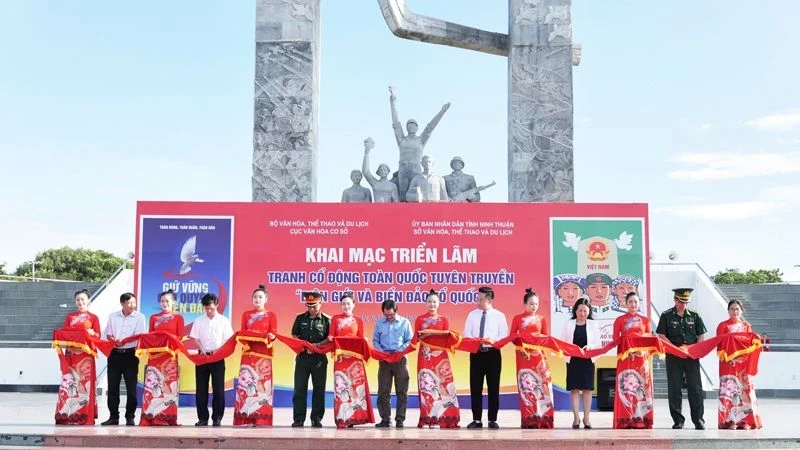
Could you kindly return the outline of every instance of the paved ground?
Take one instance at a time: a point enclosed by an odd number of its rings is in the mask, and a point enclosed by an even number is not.
[[[221,428],[197,428],[192,426],[196,420],[195,408],[180,408],[179,420],[184,426],[176,428],[142,427],[54,427],[53,418],[56,398],[55,394],[0,393],[0,445],[24,447],[45,445],[111,447],[254,448],[258,447],[287,448],[388,448],[401,444],[405,448],[510,448],[530,447],[535,439],[539,448],[569,447],[626,448],[800,448],[800,404],[797,400],[765,399],[760,402],[764,428],[756,431],[716,430],[716,400],[707,400],[705,404],[708,429],[702,432],[691,429],[672,430],[666,400],[657,400],[654,430],[611,430],[612,412],[592,412],[593,430],[572,430],[572,412],[559,411],[555,414],[556,430],[520,430],[518,411],[502,410],[499,416],[500,430],[432,430],[415,428],[419,410],[409,409],[406,423],[409,428],[379,430],[370,425],[347,430],[336,430],[332,420],[332,409],[327,410],[322,429],[290,429],[291,409],[279,407],[275,413],[275,427],[256,429],[232,427],[232,409],[228,408]],[[100,397],[100,422],[106,419],[105,397]],[[462,411],[462,428],[471,420],[469,411]],[[683,406],[688,416],[688,403]]]

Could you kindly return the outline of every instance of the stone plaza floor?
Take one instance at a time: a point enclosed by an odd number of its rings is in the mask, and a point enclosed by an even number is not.
[[[764,429],[749,431],[717,430],[716,425],[717,400],[705,400],[706,431],[697,431],[691,427],[681,430],[672,430],[666,400],[657,400],[654,430],[612,430],[612,412],[591,412],[592,429],[571,429],[572,415],[570,411],[557,411],[555,419],[556,428],[552,430],[523,430],[519,428],[519,411],[501,409],[498,419],[501,430],[466,430],[472,414],[467,410],[462,410],[461,430],[417,429],[418,409],[408,409],[405,429],[377,429],[370,425],[340,430],[334,427],[331,408],[327,409],[321,430],[307,426],[301,429],[291,428],[292,413],[290,408],[276,408],[273,428],[245,428],[232,426],[232,408],[226,409],[222,427],[195,428],[196,414],[194,407],[180,408],[179,417],[180,427],[101,427],[98,423],[109,417],[104,397],[99,398],[100,417],[95,427],[54,426],[53,422],[56,394],[0,393],[0,446],[7,448],[26,448],[44,446],[59,446],[63,448],[344,448],[352,449],[403,448],[467,449],[556,448],[800,448],[800,425],[797,421],[800,405],[797,400],[765,399],[760,401]],[[688,417],[688,404],[684,399],[684,411]]]

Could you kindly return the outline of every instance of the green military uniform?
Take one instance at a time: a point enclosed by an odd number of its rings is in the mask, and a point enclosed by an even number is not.
[[[301,426],[305,420],[307,405],[308,381],[310,375],[312,383],[312,407],[310,417],[313,426],[320,426],[325,410],[325,389],[327,369],[327,357],[323,354],[310,353],[305,350],[296,355],[294,378],[293,403],[293,416],[294,424]],[[328,336],[331,322],[331,317],[320,312],[313,319],[308,311],[296,316],[292,329],[291,334],[310,343],[318,343],[325,340]],[[312,306],[312,303],[307,301],[307,306]]]
[[[669,409],[674,423],[673,428],[682,428],[685,418],[682,414],[682,382],[685,375],[692,421],[697,429],[704,429],[704,412],[702,384],[700,373],[700,365],[697,359],[683,358],[667,355],[666,362],[668,389]],[[687,308],[682,316],[678,314],[677,306],[662,312],[657,327],[656,333],[666,336],[670,342],[678,346],[698,343],[699,339],[707,330],[700,315],[696,312]],[[685,303],[689,303],[691,289],[675,289],[675,300]]]

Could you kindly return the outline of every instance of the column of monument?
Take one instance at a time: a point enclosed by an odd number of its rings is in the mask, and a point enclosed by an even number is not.
[[[283,202],[310,202],[316,199],[317,146],[320,57],[320,0],[256,0],[256,53],[255,76],[252,195],[252,201]]]
[[[570,0],[509,0],[509,50],[508,54],[509,88],[508,121],[508,148],[509,202],[574,202],[573,159],[573,127],[572,52]]]

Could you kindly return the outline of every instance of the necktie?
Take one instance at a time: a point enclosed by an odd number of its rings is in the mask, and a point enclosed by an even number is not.
[[[485,327],[486,321],[486,311],[483,311],[482,316],[480,321],[479,332],[479,338],[483,338],[484,336]]]

